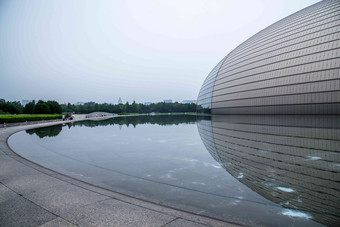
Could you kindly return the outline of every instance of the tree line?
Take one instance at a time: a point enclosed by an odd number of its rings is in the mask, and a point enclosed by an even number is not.
[[[134,102],[130,104],[127,102],[124,104],[110,104],[106,103],[100,104],[93,102],[88,102],[82,105],[75,105],[70,103],[66,104],[60,104],[55,101],[47,101],[47,102],[40,100],[37,103],[33,101],[29,103],[24,106],[18,101],[11,102],[1,99],[0,104],[0,114],[60,114],[63,112],[67,112],[79,114],[86,114],[94,112],[105,112],[121,114],[124,113],[149,113],[153,112],[160,113],[172,113],[176,112],[180,113],[189,112],[196,112],[196,103],[187,104],[177,103],[179,102],[171,103],[160,102],[158,103],[153,103],[149,105]]]
[[[24,106],[18,101],[11,102],[2,100],[0,103],[0,114],[60,114],[62,113],[62,109],[59,103],[55,101],[47,101],[47,102],[40,100],[36,103],[33,101],[29,103]]]
[[[161,102],[157,103],[153,103],[149,105],[145,105],[134,101],[133,103],[126,102],[125,104],[110,104],[106,103],[100,104],[93,102],[88,102],[82,105],[76,105],[68,103],[69,104],[61,104],[63,112],[69,112],[81,114],[87,114],[93,112],[105,112],[121,114],[122,113],[146,113],[155,112],[159,113],[182,112],[182,113],[187,112],[196,112],[196,104],[193,103],[189,104],[184,104],[176,102],[174,103],[167,103]]]

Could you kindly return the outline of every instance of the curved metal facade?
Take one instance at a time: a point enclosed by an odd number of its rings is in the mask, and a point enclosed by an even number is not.
[[[212,71],[202,85],[198,98],[198,112],[216,114],[340,114],[340,1],[322,1],[287,17],[275,23],[251,37],[227,55]]]

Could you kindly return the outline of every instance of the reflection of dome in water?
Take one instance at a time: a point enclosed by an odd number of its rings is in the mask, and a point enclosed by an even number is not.
[[[232,51],[215,66],[202,85],[198,98],[198,112],[203,112],[215,114],[340,114],[340,1],[322,1],[281,20],[261,31],[244,42]]]
[[[209,120],[198,120],[198,129],[203,142],[210,153],[228,172],[244,184],[266,198],[301,215],[311,215],[313,220],[329,226],[339,226],[340,220],[340,156],[339,152],[340,146],[340,118],[333,116],[292,116],[260,115],[254,116],[243,115],[239,116],[230,115],[226,116],[214,116]]]

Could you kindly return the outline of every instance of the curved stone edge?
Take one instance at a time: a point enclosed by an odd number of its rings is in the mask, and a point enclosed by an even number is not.
[[[49,122],[32,125],[12,127],[0,130],[0,222],[8,226],[116,226],[238,226],[238,224],[224,221],[156,204],[102,188],[70,177],[46,168],[30,161],[17,154],[8,146],[7,141],[10,136],[17,132],[24,130],[61,124],[66,122]],[[75,120],[70,122],[81,121]]]

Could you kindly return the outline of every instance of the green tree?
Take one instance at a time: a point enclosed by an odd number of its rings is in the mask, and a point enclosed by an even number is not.
[[[137,105],[135,101],[133,101],[133,102],[130,106],[129,111],[132,113],[138,113]]]
[[[50,114],[60,114],[62,113],[62,109],[58,102],[54,101],[48,101],[47,104],[50,110]]]
[[[126,102],[125,106],[124,104],[123,112],[128,113],[130,113],[130,107],[129,102]]]
[[[23,107],[24,106],[22,106],[20,101],[14,101],[9,103],[13,105],[18,109],[18,113],[22,113]]]
[[[2,112],[6,113],[15,114],[19,114],[19,110],[16,106],[9,102],[6,103],[2,102],[0,104],[0,110],[2,110]]]
[[[41,100],[35,105],[33,112],[35,114],[49,114],[50,112],[50,111],[49,107],[47,103]]]
[[[26,114],[33,114],[33,112],[35,105],[35,101],[33,101],[25,105],[25,107],[23,109],[23,113]]]

